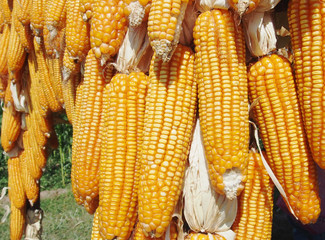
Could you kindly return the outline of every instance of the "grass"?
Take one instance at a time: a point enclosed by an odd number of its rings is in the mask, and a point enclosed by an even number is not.
[[[42,224],[43,228],[42,239],[61,240],[82,240],[91,239],[91,235],[92,221],[93,216],[88,214],[83,208],[76,203],[72,194],[71,188],[69,185],[68,189],[68,193],[64,193],[58,196],[46,199],[41,199],[41,207],[44,213],[43,221]],[[6,222],[0,225],[1,239],[9,239],[9,218],[7,218]],[[4,212],[0,207],[0,216],[2,216]]]

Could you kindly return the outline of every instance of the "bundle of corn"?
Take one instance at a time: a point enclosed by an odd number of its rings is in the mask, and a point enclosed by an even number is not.
[[[92,239],[235,239],[270,238],[272,215],[272,179],[284,198],[290,211],[304,224],[315,222],[320,211],[314,159],[322,168],[322,98],[323,80],[321,52],[322,42],[320,34],[323,3],[312,0],[291,0],[288,11],[291,27],[298,95],[288,61],[276,55],[266,56],[277,50],[273,9],[279,0],[202,0],[198,1],[178,0],[63,0],[55,1],[33,0],[0,0],[0,97],[4,104],[1,138],[1,144],[9,158],[8,163],[11,210],[11,239],[18,239],[31,233],[25,223],[31,207],[39,208],[40,180],[46,168],[48,150],[55,145],[53,113],[65,111],[73,128],[72,165],[72,189],[75,200],[91,214],[95,213],[93,222]],[[249,142],[254,140],[249,133],[249,99],[256,117],[252,119],[258,126],[267,154],[250,152]],[[256,55],[261,58],[250,69],[247,77],[247,68]],[[312,17],[300,15],[307,11],[314,12]],[[41,219],[42,215],[38,208],[35,218]],[[40,238],[40,227],[34,237]],[[263,220],[263,227],[257,224]]]

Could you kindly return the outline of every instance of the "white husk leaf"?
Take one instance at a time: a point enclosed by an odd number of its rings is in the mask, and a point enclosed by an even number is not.
[[[198,15],[198,11],[196,10],[194,5],[193,3],[189,3],[186,9],[184,18],[182,24],[182,30],[180,35],[179,42],[180,43],[187,46],[190,46],[193,40],[193,29]]]
[[[257,7],[254,11],[255,12],[265,12],[270,10],[274,8],[280,1],[281,0],[261,0]]]
[[[197,1],[196,6],[197,10],[199,10],[201,12],[209,11],[215,8],[224,9],[228,9],[230,6],[227,0],[199,0],[201,1]]]
[[[7,204],[2,204],[0,203],[0,205],[5,211],[2,217],[1,218],[0,223],[4,223],[7,219],[7,218],[10,213],[10,206]],[[0,197],[0,201],[6,196],[6,193],[9,188],[7,187],[3,187],[5,188],[2,188]]]
[[[189,167],[186,169],[183,194],[184,200],[184,216],[190,227],[193,231],[216,233],[231,231],[230,229],[236,217],[237,211],[237,197],[233,200],[228,200],[225,196],[217,194],[214,190],[210,182],[207,167],[200,127],[199,120],[198,120],[195,128],[189,156]],[[234,238],[230,237],[226,240]]]
[[[138,66],[139,62],[140,62],[142,57],[146,54],[147,50],[150,49],[149,39],[147,35],[147,27],[146,23],[142,23],[139,27],[133,28],[134,27],[129,27],[123,42],[119,50],[115,66],[118,71],[127,74],[133,71],[140,70]]]
[[[271,16],[270,12],[253,12],[246,15],[242,18],[246,40],[247,46],[253,56],[263,56],[276,49],[276,45],[277,41],[275,29]]]

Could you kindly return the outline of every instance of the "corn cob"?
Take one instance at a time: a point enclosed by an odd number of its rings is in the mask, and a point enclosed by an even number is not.
[[[30,168],[28,167],[27,156],[26,152],[24,151],[23,150],[19,157],[20,162],[21,176],[26,196],[32,206],[38,200],[39,196],[39,182],[32,177],[30,173]]]
[[[228,0],[228,2],[230,5],[239,15],[241,17],[245,14],[247,14],[253,11],[258,5],[260,1],[261,0]]]
[[[224,194],[230,199],[234,199],[242,191],[246,176],[246,171],[248,151],[248,139],[249,135],[248,116],[247,78],[245,60],[245,48],[241,26],[236,27],[230,13],[226,10],[216,10],[204,12],[198,17],[193,32],[195,47],[195,72],[198,83],[199,107],[199,113],[208,165],[211,182],[216,192]]]
[[[144,231],[146,236],[155,237],[160,237],[164,233],[172,218],[173,213],[180,194],[185,168],[185,164],[189,149],[191,137],[195,119],[196,109],[197,87],[194,78],[194,55],[188,47],[178,45],[171,60],[167,63],[160,60],[156,54],[152,58],[149,74],[150,79],[149,83],[148,94],[146,101],[145,124],[141,156],[141,168],[138,200],[139,198],[139,221]]]
[[[99,228],[99,218],[98,207],[96,211],[96,213],[95,211],[93,222],[92,229],[91,240],[103,240],[101,236],[100,237]]]
[[[25,49],[21,43],[18,33],[16,31],[15,26],[15,22],[16,21],[12,20],[12,26],[10,32],[8,50],[7,58],[8,62],[8,71],[14,73],[19,71],[22,67],[25,61],[26,55]]]
[[[140,164],[138,157],[142,140],[142,134],[144,122],[145,100],[147,85],[147,76],[143,73],[131,73],[129,76],[122,74],[115,75],[105,89],[103,95],[103,120],[104,124],[100,135],[102,138],[100,164],[99,199],[99,227],[101,236],[105,239],[128,239],[136,220],[137,195]]]
[[[51,59],[52,58],[47,58],[46,61],[48,66],[49,72],[50,80],[52,83],[53,88],[56,98],[61,106],[62,105],[64,104],[62,85],[62,81],[61,68],[60,63],[61,65],[61,60],[57,58]]]
[[[10,28],[8,24],[7,23],[4,27],[3,33],[1,34],[0,39],[0,47],[1,45],[0,52],[0,75],[6,75],[8,72],[8,66],[7,62],[8,56],[8,50],[10,35]]]
[[[318,189],[316,171],[315,166],[308,148],[307,140],[304,134],[303,124],[299,110],[298,102],[291,68],[289,62],[282,57],[274,54],[263,58],[252,66],[248,74],[249,80],[249,92],[251,103],[259,99],[254,110],[254,114],[257,120],[263,142],[269,161],[270,166],[279,182],[282,186],[288,198],[287,204],[290,205],[296,217],[304,224],[316,222],[320,212],[320,200],[318,194]]]
[[[67,13],[66,38],[65,37],[66,47],[64,54],[63,67],[64,65],[63,79],[68,79],[69,74],[77,73],[81,63],[85,58],[90,48],[90,43],[89,39],[90,31],[90,25],[82,20],[79,11],[79,0],[67,0],[67,8],[70,9]]]
[[[77,85],[76,91],[75,110],[73,114],[73,133],[72,152],[72,156],[75,156],[77,153],[77,147],[78,143],[73,139],[76,139],[75,134],[76,136],[79,131],[80,124],[80,120],[81,116],[80,111],[82,105],[82,101],[84,93],[83,88],[84,90],[84,85],[82,80],[78,86]],[[72,190],[75,199],[78,204],[81,205],[83,204],[83,198],[79,193],[77,188],[77,184],[75,184],[77,177],[75,172],[76,166],[75,168],[74,158],[72,158],[71,176]]]
[[[13,10],[13,14],[12,19],[13,24],[12,25],[14,26],[19,38],[20,42],[22,46],[26,52],[30,52],[32,50],[33,46],[32,36],[32,32],[29,26],[27,24],[26,26],[22,24],[21,23],[18,18],[17,15],[17,6],[19,5],[18,0],[17,0],[17,4],[15,4],[15,6]]]
[[[103,65],[112,57],[116,55],[127,31],[127,19],[124,13],[125,2],[122,0],[94,0],[93,7],[93,14],[91,22],[90,39],[91,47],[95,54],[96,58],[101,59],[101,65]]]
[[[75,110],[76,86],[77,87],[80,78],[80,74],[76,74],[71,77],[71,78],[67,80],[62,82],[62,89],[64,101],[64,106],[69,122],[74,126],[73,118]]]
[[[26,26],[31,23],[30,22],[32,10],[32,1],[34,0],[19,0],[20,6],[20,11],[17,12],[17,17],[20,22],[25,26]]]
[[[148,34],[150,41],[150,43],[157,55],[159,57],[163,59],[163,61],[169,61],[178,43],[181,29],[181,25],[184,17],[186,8],[187,6],[188,0],[175,0],[171,1],[167,0],[152,0],[148,20]]]
[[[56,95],[55,94],[54,87],[52,81],[50,81],[49,71],[48,67],[46,63],[46,58],[45,54],[44,47],[43,45],[38,45],[35,38],[34,39],[34,45],[36,57],[37,65],[39,73],[39,78],[41,85],[42,88],[44,92],[46,100],[48,104],[49,109],[53,112],[57,112],[63,109],[59,102]]]
[[[19,156],[17,157],[13,157],[8,159],[8,180],[9,194],[9,198],[11,202],[16,208],[20,209],[24,207],[26,203],[26,197],[23,186],[23,182],[22,182],[20,166],[19,160]]]
[[[137,27],[141,25],[144,22],[148,20],[148,18],[151,6],[151,0],[149,1],[145,1],[133,0],[126,6],[124,11],[126,16],[128,17],[130,27]],[[141,5],[144,4],[146,5]]]
[[[31,28],[33,32],[33,34],[36,38],[37,43],[40,44],[40,37],[42,36],[43,32],[44,22],[45,4],[45,0],[32,0],[32,7],[31,5],[32,13],[30,19]]]
[[[38,67],[37,58],[34,50],[29,54],[28,59],[28,64],[30,77],[29,80],[30,85],[29,89],[31,100],[34,103],[38,103],[34,106],[36,111],[38,111],[41,116],[46,117],[49,111],[49,105],[46,99],[44,91],[42,87],[41,79],[41,71],[44,71]],[[34,38],[34,42],[35,44],[35,40]]]
[[[325,5],[323,1],[309,0],[291,0],[288,9],[288,16],[290,29],[291,43],[294,55],[294,59],[295,77],[297,85],[299,103],[302,114],[305,129],[312,154],[314,160],[321,168],[325,169],[325,119],[323,114],[324,104],[324,74],[323,51],[324,41],[321,31],[324,20],[324,11]]]
[[[15,111],[14,109],[10,111],[7,107],[3,107],[1,131],[1,144],[5,152],[9,152],[15,145],[15,143],[20,133],[21,119],[21,115],[20,113]]]
[[[55,1],[48,1],[44,4],[47,4],[46,10],[44,18],[46,28],[50,31],[50,41],[52,41],[56,36],[59,30],[65,27],[66,23],[66,0],[57,0]]]
[[[249,154],[247,176],[247,182],[245,183],[245,187],[239,198],[238,213],[235,221],[232,227],[236,234],[236,239],[271,239],[272,227],[273,205],[273,188],[274,186],[263,164],[261,156],[255,149],[252,149]],[[266,156],[265,153],[262,155]]]
[[[10,24],[11,22],[11,13],[13,6],[13,0],[0,0],[0,8],[4,17],[5,21],[6,24]]]
[[[80,109],[78,109],[78,124],[73,131],[72,158],[72,166],[74,175],[72,184],[76,189],[74,196],[78,203],[81,201],[77,199],[82,199],[84,206],[88,212],[92,213],[96,210],[98,202],[98,190],[99,176],[98,176],[101,142],[101,138],[98,136],[101,123],[102,94],[105,84],[109,81],[111,76],[104,78],[102,74],[104,70],[95,57],[94,53],[90,50],[86,59],[85,70],[82,93],[81,103],[75,103],[80,105]]]
[[[14,204],[11,201],[11,206],[10,225],[10,240],[21,240],[22,237],[24,232],[26,221],[25,217],[26,215],[26,207],[18,208],[16,208]]]
[[[227,239],[222,236],[218,234],[204,233],[200,233],[192,232],[186,236],[185,239],[186,240],[225,240]]]
[[[36,155],[32,148],[30,140],[32,133],[32,131],[30,130],[23,132],[23,145],[25,154],[25,158],[29,175],[34,179],[37,180],[41,178],[42,174],[42,169],[40,169],[36,162],[36,158],[35,157]]]
[[[92,15],[93,7],[94,0],[80,0],[79,9],[80,12],[82,16],[83,21],[87,21],[91,19]]]

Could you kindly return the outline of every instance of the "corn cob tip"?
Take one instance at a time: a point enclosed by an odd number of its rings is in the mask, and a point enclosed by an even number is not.
[[[155,40],[151,41],[151,45],[154,50],[159,58],[163,60],[163,62],[167,62],[170,60],[175,49],[177,44],[172,44],[174,43],[170,41],[165,39],[160,39],[162,40]]]
[[[228,169],[223,175],[224,190],[226,197],[230,200],[236,199],[238,193],[242,191],[243,187],[242,180],[243,176],[241,173],[240,169],[239,169],[235,167],[234,168]]]
[[[145,8],[141,5],[139,1],[132,1],[126,8],[126,15],[128,16],[129,22],[129,26],[134,27],[138,27],[142,22],[145,15]]]

